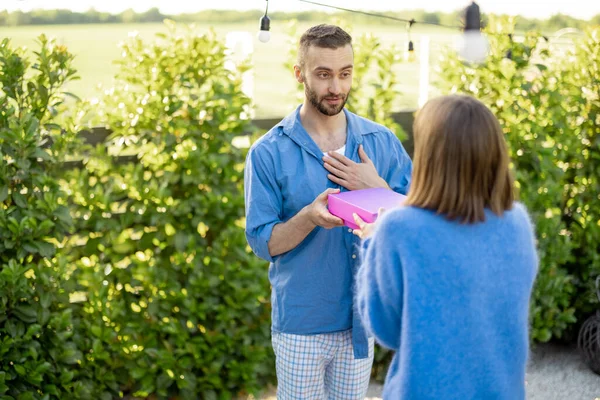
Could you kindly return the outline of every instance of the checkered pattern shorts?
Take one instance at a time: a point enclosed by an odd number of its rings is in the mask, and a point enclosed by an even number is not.
[[[321,400],[364,400],[367,392],[373,359],[373,338],[369,338],[369,347],[368,358],[362,359],[354,359],[352,340],[352,330],[340,332],[314,335],[298,335],[273,332],[272,337],[273,346],[276,357],[276,369],[278,382],[277,393],[277,400],[304,400],[308,399]]]

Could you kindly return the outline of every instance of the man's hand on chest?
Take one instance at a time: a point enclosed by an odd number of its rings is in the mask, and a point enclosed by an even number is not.
[[[329,152],[323,157],[324,165],[328,172],[328,179],[337,184],[349,190],[355,190],[378,187],[390,188],[384,180],[380,177],[373,163],[364,150],[363,146],[359,145],[358,154],[361,160],[360,164],[342,155],[335,152]]]

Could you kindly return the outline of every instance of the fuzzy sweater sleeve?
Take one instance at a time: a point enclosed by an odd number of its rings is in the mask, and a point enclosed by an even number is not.
[[[357,278],[357,305],[359,313],[367,331],[371,333],[381,345],[393,350],[398,350],[400,346],[400,338],[402,314],[402,308],[403,286],[400,259],[395,243],[392,222],[389,218],[384,218],[372,237],[362,242],[361,249],[361,264]]]

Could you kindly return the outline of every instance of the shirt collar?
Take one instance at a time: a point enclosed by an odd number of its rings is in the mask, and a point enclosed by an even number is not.
[[[343,111],[345,113],[347,122],[347,135],[352,137],[356,144],[362,144],[362,136],[368,133],[365,126],[357,115],[344,108]],[[299,113],[302,105],[299,105],[294,112],[291,113],[276,125],[276,127],[280,127],[285,134],[292,137],[299,131],[295,128],[301,124]]]

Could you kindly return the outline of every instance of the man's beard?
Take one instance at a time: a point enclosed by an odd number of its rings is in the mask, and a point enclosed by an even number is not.
[[[309,85],[305,82],[305,93],[308,99],[313,106],[321,113],[327,116],[332,116],[336,115],[341,112],[345,105],[347,101],[348,94],[339,94],[335,96],[331,95],[323,96],[320,100],[316,93],[311,89]],[[341,103],[334,105],[327,104],[327,99],[341,99]]]

